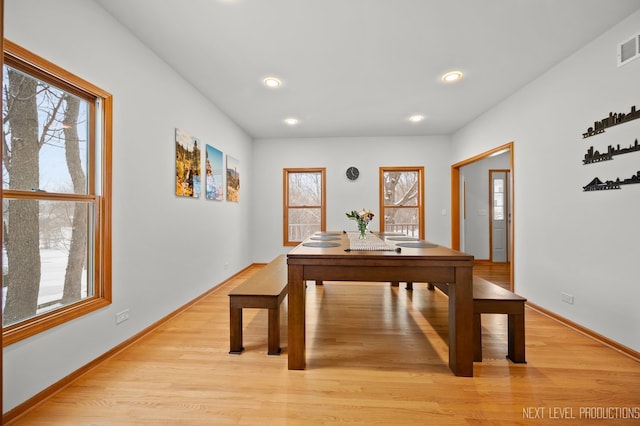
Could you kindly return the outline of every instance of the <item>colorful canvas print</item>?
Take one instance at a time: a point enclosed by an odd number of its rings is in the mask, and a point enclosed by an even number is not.
[[[201,189],[201,185],[200,181],[201,171],[200,160],[201,156],[200,151],[200,144],[199,140],[180,129],[176,128],[175,133],[176,155],[176,196],[199,198]]]
[[[240,184],[239,161],[236,159],[227,155],[227,201],[239,202]]]
[[[224,191],[223,188],[223,155],[221,151],[207,144],[206,147],[206,190],[205,195],[207,199],[220,201],[223,200]]]

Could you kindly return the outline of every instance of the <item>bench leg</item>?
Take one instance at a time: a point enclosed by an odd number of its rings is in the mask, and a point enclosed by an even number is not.
[[[242,323],[242,308],[230,308],[230,354],[241,354],[245,348],[242,345],[243,338]]]
[[[411,291],[413,290],[413,282],[406,282],[406,290]]]
[[[397,281],[392,281],[391,284],[392,287],[397,287],[399,286],[399,282]]]
[[[482,347],[481,324],[481,314],[477,313],[473,313],[473,342],[474,358],[474,362],[482,362]]]
[[[268,309],[268,355],[273,356],[280,355],[281,351],[280,344],[280,313],[279,308],[274,308],[272,309]]]
[[[435,290],[435,286],[431,283],[428,283],[427,285],[427,289],[430,291],[434,291]]]
[[[525,356],[525,322],[524,313],[520,314],[508,314],[508,353],[507,357],[514,363],[526,363]]]

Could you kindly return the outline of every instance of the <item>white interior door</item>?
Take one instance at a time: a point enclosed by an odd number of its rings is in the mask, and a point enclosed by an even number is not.
[[[459,235],[460,241],[460,250],[464,252],[466,249],[466,237],[465,239],[466,229],[465,225],[466,223],[466,184],[465,177],[462,173],[460,176],[460,201],[459,203],[461,210],[459,228],[460,226],[460,231]]]
[[[490,195],[491,201],[490,206],[491,212],[490,217],[491,239],[491,260],[494,262],[509,262],[509,224],[510,220],[509,201],[508,197],[509,193],[509,177],[510,172],[505,170],[490,170]]]

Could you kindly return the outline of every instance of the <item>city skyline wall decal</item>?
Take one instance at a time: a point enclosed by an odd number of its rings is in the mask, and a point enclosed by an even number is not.
[[[582,160],[583,165],[599,163],[613,160],[615,156],[627,154],[640,151],[640,147],[637,137],[634,142],[627,148],[623,148],[620,144],[609,144],[607,148],[606,152],[601,152],[592,145],[587,151]],[[609,116],[594,122],[593,127],[589,127],[582,135],[583,139],[604,133],[606,128],[629,122],[640,118],[640,110],[637,110],[636,106],[632,105],[628,113],[616,113],[610,112]],[[640,171],[639,171],[627,178],[622,179],[618,177],[614,180],[611,179],[603,181],[598,177],[593,178],[588,184],[582,187],[584,192],[600,191],[605,190],[619,190],[625,185],[640,183]]]
[[[604,182],[598,177],[594,178],[590,183],[583,187],[584,192],[596,191],[607,190],[617,190],[622,188],[620,187],[624,185],[635,184],[640,183],[640,170],[636,174],[626,179],[622,180],[618,177],[615,181],[611,180],[608,180]]]
[[[583,133],[583,138],[587,138],[605,132],[605,129],[611,127],[631,121],[640,118],[640,110],[636,110],[636,106],[631,106],[630,112],[626,113],[616,113],[610,112],[608,117],[606,117],[601,120],[595,121],[593,127],[589,127],[585,133]]]
[[[596,150],[594,152],[594,146],[590,147],[585,155],[583,160],[583,164],[590,164],[599,162],[604,161],[613,160],[613,157],[619,155],[627,154],[640,151],[640,146],[637,137],[634,143],[627,148],[621,148],[619,143],[615,148],[611,145],[609,145],[606,153],[601,153]]]

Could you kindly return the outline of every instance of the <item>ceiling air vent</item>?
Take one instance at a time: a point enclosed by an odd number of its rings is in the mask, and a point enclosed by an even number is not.
[[[617,55],[618,62],[618,66],[624,65],[631,61],[640,57],[640,33],[630,38],[619,45]]]

